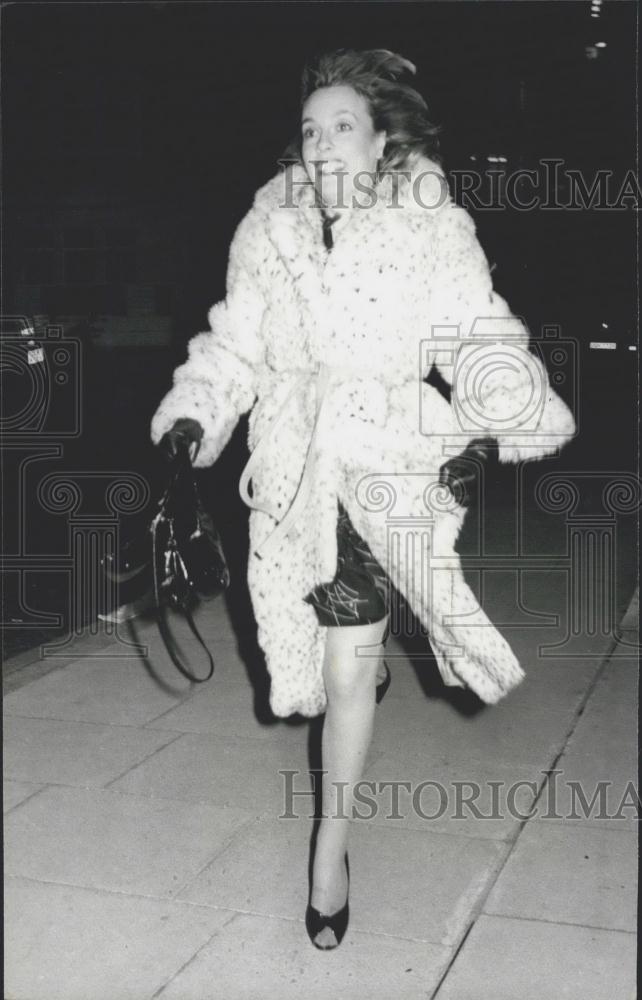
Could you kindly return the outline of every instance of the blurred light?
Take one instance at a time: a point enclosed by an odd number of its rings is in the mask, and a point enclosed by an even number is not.
[[[487,155],[487,162],[497,162],[506,163],[508,159],[504,156],[498,155]]]
[[[470,158],[471,161],[475,161],[477,160],[477,156],[475,155],[471,155]]]
[[[601,325],[604,329],[608,329],[608,324],[604,322],[603,321]]]
[[[628,351],[637,351],[637,346],[635,345],[629,345],[628,349],[630,350]]]
[[[598,18],[599,16],[600,15],[596,13],[592,13],[591,16],[593,18]]]
[[[617,346],[615,342],[590,342],[589,347],[596,350],[616,350],[616,346]]]
[[[606,48],[607,44],[607,43],[600,41],[601,42],[596,42],[595,45],[596,48]]]

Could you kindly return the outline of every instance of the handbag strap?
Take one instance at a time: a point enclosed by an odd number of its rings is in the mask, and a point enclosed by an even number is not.
[[[185,617],[192,632],[205,652],[209,661],[209,672],[203,677],[198,677],[188,669],[177,654],[171,634],[167,625],[165,607],[157,601],[156,605],[157,619],[160,633],[172,662],[176,667],[186,678],[195,683],[203,683],[212,677],[214,670],[214,661],[211,653],[196,626],[190,609],[183,603],[180,608]],[[155,584],[156,582],[156,569],[155,571]]]
[[[203,683],[212,677],[214,670],[214,660],[194,621],[191,609],[185,600],[180,601],[179,606],[194,636],[207,655],[209,662],[209,670],[205,677],[195,676],[182,661],[178,654],[166,620],[166,611],[160,596],[157,544],[157,531],[160,520],[167,517],[167,507],[179,477],[184,468],[185,457],[190,465],[187,449],[178,450],[171,481],[160,502],[158,511],[151,524],[152,544],[152,565],[156,616],[160,633],[172,662],[183,676],[195,683]],[[171,544],[177,547],[170,516]]]

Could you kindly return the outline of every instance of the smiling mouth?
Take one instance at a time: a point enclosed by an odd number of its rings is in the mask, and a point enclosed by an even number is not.
[[[345,166],[342,164],[324,162],[320,165],[320,169],[321,173],[325,175],[338,173],[345,172]]]

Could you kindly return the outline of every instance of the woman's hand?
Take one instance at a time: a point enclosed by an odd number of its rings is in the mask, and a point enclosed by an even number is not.
[[[194,462],[199,451],[204,431],[200,423],[192,418],[179,418],[174,424],[170,430],[164,434],[159,443],[159,447],[169,461],[176,455],[178,447],[182,445],[188,448],[192,463]]]
[[[493,438],[473,439],[462,453],[449,459],[440,467],[439,482],[450,489],[460,506],[466,507],[470,506],[473,487],[477,482],[481,471],[490,456],[497,453],[497,445]]]

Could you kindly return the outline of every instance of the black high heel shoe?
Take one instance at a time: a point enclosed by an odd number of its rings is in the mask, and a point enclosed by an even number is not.
[[[376,704],[380,703],[385,695],[391,683],[391,673],[385,661],[383,663],[386,673],[386,675],[383,681],[376,685]]]
[[[318,950],[332,950],[339,946],[345,934],[349,919],[349,898],[346,898],[346,902],[342,908],[331,915],[324,915],[309,903],[306,910],[305,919],[306,930],[311,941]],[[326,926],[332,930],[336,939],[336,944],[322,945],[316,943],[315,938]],[[348,876],[348,894],[349,892],[349,871],[348,856],[346,852],[345,859],[346,869]]]

